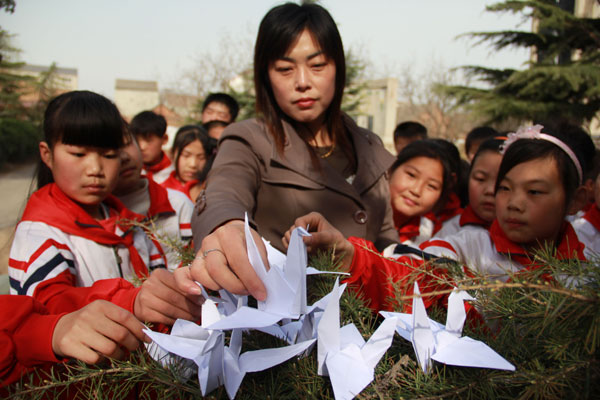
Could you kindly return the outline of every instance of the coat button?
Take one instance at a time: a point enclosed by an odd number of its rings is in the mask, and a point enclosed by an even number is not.
[[[361,224],[365,224],[366,223],[368,218],[367,215],[366,211],[362,210],[359,210],[354,213],[354,219],[357,223]]]
[[[204,210],[206,207],[206,195],[205,190],[202,190],[198,197],[196,201],[195,208],[196,215],[200,215]]]

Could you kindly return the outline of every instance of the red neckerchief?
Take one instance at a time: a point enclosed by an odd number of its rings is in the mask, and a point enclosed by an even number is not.
[[[394,225],[399,235],[399,239],[400,243],[413,238],[419,235],[420,221],[420,217],[418,216],[412,217],[410,220],[403,224],[400,222],[401,214],[394,209],[393,212]]]
[[[460,205],[460,199],[455,193],[451,193],[447,201],[444,206],[444,207],[441,211],[436,213],[436,218],[440,224],[453,217],[461,213],[462,209]]]
[[[191,187],[192,187],[199,183],[199,180],[191,180],[184,184],[176,178],[176,171],[172,171],[168,178],[160,184],[163,188],[167,188],[171,189],[176,190],[185,194],[191,199],[190,191]]]
[[[600,231],[600,210],[597,206],[593,206],[584,214],[583,218],[592,224],[596,229]]]
[[[533,261],[533,256],[526,251],[523,247],[507,238],[500,226],[497,220],[494,220],[489,230],[491,238],[495,246],[497,251],[508,256],[513,260],[520,263],[528,269],[534,269],[540,266]],[[565,221],[562,230],[559,243],[556,247],[555,257],[560,260],[573,258],[586,261],[583,251],[586,246],[579,241],[576,233],[571,224]]]
[[[151,179],[147,179],[148,181],[148,191],[150,199],[150,206],[147,212],[147,217],[151,218],[155,216],[169,214],[175,214],[175,211],[172,206],[169,200],[168,196],[167,189],[162,186]]]
[[[29,221],[42,222],[59,229],[66,233],[82,237],[104,245],[123,245],[128,248],[133,268],[138,277],[143,278],[148,276],[148,269],[133,244],[133,236],[130,226],[124,225],[123,220],[139,220],[140,216],[127,209],[116,197],[110,195],[102,202],[114,211],[109,218],[101,223],[95,219],[69,197],[55,184],[51,183],[46,185],[32,194],[26,206],[23,216],[21,221]],[[106,229],[118,226],[125,233],[122,237]]]
[[[491,223],[484,220],[479,217],[474,211],[471,205],[467,205],[464,209],[461,215],[459,220],[459,224],[461,227],[467,225],[474,225],[481,226],[489,230]]]
[[[162,155],[161,160],[157,163],[155,164],[150,166],[145,164],[144,169],[149,179],[152,179],[153,174],[154,174],[170,166],[171,165],[171,161],[168,157],[164,151],[161,152]]]

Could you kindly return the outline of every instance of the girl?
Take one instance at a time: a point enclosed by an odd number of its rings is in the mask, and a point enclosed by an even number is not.
[[[417,269],[421,267],[426,259],[444,257],[466,265],[466,273],[473,271],[492,279],[508,280],[511,274],[522,270],[540,268],[535,259],[535,251],[548,247],[553,248],[558,259],[574,258],[585,261],[583,244],[579,242],[573,228],[565,219],[566,215],[578,211],[586,199],[585,189],[581,185],[581,179],[590,160],[585,154],[585,148],[592,145],[589,136],[580,142],[578,138],[542,133],[539,125],[513,133],[505,144],[505,152],[500,166],[496,183],[496,218],[489,231],[467,227],[446,240],[434,239],[424,243],[417,249],[400,246],[403,254],[395,253],[396,262],[377,255],[373,243],[354,237],[347,239],[318,213],[312,213],[296,220],[295,226],[309,226],[313,234],[303,239],[310,251],[323,247],[334,247],[342,262],[342,267],[351,273],[349,281],[370,300],[370,307],[376,311],[390,308],[389,300],[395,293],[392,282],[403,283]],[[236,270],[236,280],[226,281],[228,290],[263,295],[264,287],[251,268],[239,265]],[[202,278],[207,282],[222,275],[222,271],[216,271]],[[435,279],[421,277],[429,287],[436,286]],[[410,293],[411,288],[405,286],[406,293]],[[291,229],[285,234],[288,241]]]
[[[183,127],[177,132],[172,151],[173,152],[175,169],[170,175],[162,184],[163,187],[176,190],[186,194],[192,201],[196,200],[190,195],[190,189],[197,185],[203,185],[209,170],[212,164],[212,155],[214,151],[214,146],[213,141],[202,127],[193,125],[189,125]]]
[[[121,150],[121,168],[118,183],[113,192],[127,208],[142,216],[144,220],[149,221],[152,227],[152,236],[157,247],[164,252],[167,262],[168,269],[172,271],[181,265],[179,253],[173,245],[189,245],[191,238],[191,218],[193,211],[193,204],[186,195],[178,191],[164,188],[153,180],[141,175],[143,166],[143,160],[141,152],[134,135],[128,133],[126,146]]]
[[[586,249],[585,253],[587,258],[600,258],[600,174],[597,174],[595,181],[594,190],[595,203],[585,212],[583,216],[574,221],[573,225],[577,233],[579,239],[586,245]]]
[[[228,280],[229,262],[248,264],[244,239],[244,213],[248,212],[254,228],[277,248],[282,249],[281,237],[296,218],[313,210],[320,211],[347,235],[366,237],[382,249],[398,239],[393,225],[386,172],[394,159],[383,147],[379,138],[373,133],[358,127],[341,109],[346,73],[344,52],[341,39],[334,20],[324,8],[315,4],[298,4],[287,3],[270,10],[260,24],[254,55],[254,75],[258,118],[227,126],[220,139],[219,148],[204,194],[200,196],[192,221],[193,239],[197,251],[207,257],[197,257],[190,271],[186,268],[177,270],[175,274],[187,273],[188,282],[206,275],[206,269],[225,271]],[[206,286],[214,290],[221,285],[213,282]]]
[[[498,170],[502,159],[500,152],[500,147],[504,142],[504,138],[496,138],[487,140],[480,145],[477,152],[473,157],[468,178],[468,189],[469,203],[463,212],[445,222],[439,232],[435,233],[437,237],[442,238],[453,235],[466,225],[480,226],[487,229],[495,218],[495,187]]]
[[[104,97],[88,91],[75,91],[60,95],[49,103],[44,116],[44,141],[40,143],[41,162],[38,177],[38,190],[30,197],[21,221],[17,227],[9,261],[11,293],[31,295],[45,305],[50,313],[72,312],[97,298],[109,300],[131,312],[139,319],[170,324],[179,316],[189,319],[199,316],[199,306],[174,289],[172,274],[163,269],[156,269],[164,265],[163,257],[140,229],[126,225],[123,221],[136,219],[137,215],[128,210],[110,193],[116,185],[121,163],[119,151],[123,145],[125,124],[114,104]],[[151,269],[155,270],[139,289],[122,279],[109,278],[145,279]]]
[[[439,229],[438,220],[434,212],[442,209],[447,202],[453,187],[453,177],[449,163],[444,154],[444,148],[437,142],[433,140],[422,140],[411,143],[400,152],[396,161],[390,169],[390,191],[394,222],[401,243],[416,246],[428,239]]]

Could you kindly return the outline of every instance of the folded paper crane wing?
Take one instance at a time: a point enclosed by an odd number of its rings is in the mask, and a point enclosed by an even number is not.
[[[445,326],[427,317],[426,310],[417,283],[414,284],[413,314],[387,312],[381,311],[380,314],[387,318],[396,318],[396,330],[403,338],[412,342],[420,366],[425,373],[429,373],[432,359],[445,364],[449,365],[498,369],[515,371],[515,367],[484,343],[462,335],[462,331],[466,317],[466,313],[464,309],[464,300],[475,300],[464,291],[455,290],[449,295],[447,321]]]
[[[338,280],[336,280],[334,287],[318,325],[318,375],[329,375],[336,399],[351,399],[360,393],[374,378],[374,368],[390,346],[393,338],[396,324],[396,318],[386,319],[377,329],[366,343],[357,328],[352,324],[340,328],[339,299],[341,294]]]

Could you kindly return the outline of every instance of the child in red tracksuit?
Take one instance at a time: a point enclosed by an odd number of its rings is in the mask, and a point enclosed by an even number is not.
[[[1,295],[0,303],[0,386],[6,386],[20,379],[22,375],[38,367],[48,366],[61,361],[68,356],[89,363],[97,363],[102,357],[121,358],[124,354],[124,349],[132,351],[138,347],[141,341],[150,341],[141,330],[145,327],[129,312],[105,300],[96,300],[79,310],[71,313],[52,314],[39,302],[29,296]]]
[[[21,221],[17,226],[9,260],[11,294],[26,294],[41,302],[52,314],[75,311],[97,298],[106,299],[133,313],[139,320],[171,324],[178,318],[196,319],[201,312],[197,303],[176,290],[172,274],[166,270],[164,258],[140,228],[126,222],[139,216],[126,209],[121,202],[110,194],[116,184],[121,165],[120,152],[124,140],[125,124],[115,105],[103,96],[88,91],[75,91],[60,95],[49,103],[44,119],[44,141],[40,143],[41,168],[38,177],[38,190],[30,197]],[[105,289],[98,284],[104,280],[121,278],[132,281],[144,280],[140,289],[124,283],[107,298]]]

